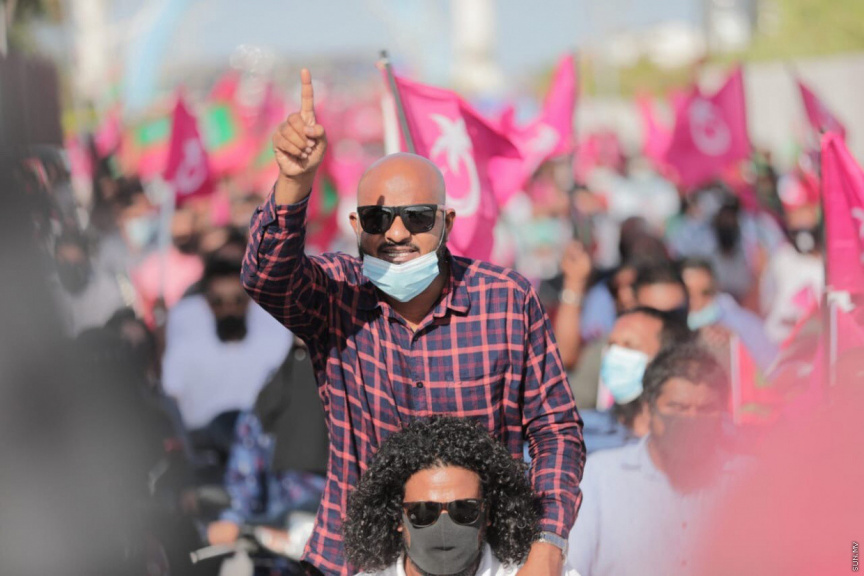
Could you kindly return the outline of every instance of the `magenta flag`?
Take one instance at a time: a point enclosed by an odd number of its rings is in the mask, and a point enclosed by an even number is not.
[[[108,111],[94,134],[94,143],[98,154],[100,158],[104,158],[118,152],[122,139],[122,125],[119,107]]]
[[[421,84],[397,77],[395,79],[416,153],[436,163],[445,178],[447,194],[447,205],[456,211],[456,218],[448,246],[454,254],[484,260],[490,259],[493,246],[493,231],[500,212],[500,208],[519,187],[519,183],[499,175],[511,172],[513,163],[522,163],[519,152],[510,139],[489,124],[466,102],[454,92]]]
[[[502,112],[499,122],[502,131],[516,146],[523,158],[523,162],[512,166],[513,172],[501,177],[518,181],[521,187],[527,182],[542,163],[551,158],[572,153],[575,147],[573,116],[576,104],[578,86],[574,65],[573,56],[569,54],[561,57],[557,65],[540,115],[528,125],[516,126],[513,121],[513,107],[509,107]]]
[[[829,132],[822,137],[821,154],[827,266],[827,285],[834,291],[844,291],[852,294],[864,294],[864,172],[852,156],[840,135]]]
[[[649,96],[639,96],[637,99],[637,107],[639,111],[642,123],[643,131],[643,137],[642,154],[656,166],[661,167],[665,165],[665,155],[670,143],[672,132],[668,127],[662,125],[656,117],[653,103]]]
[[[676,110],[676,121],[670,143],[665,155],[666,163],[677,170],[680,185],[691,189],[705,183],[718,176],[732,163],[745,159],[750,155],[751,147],[747,131],[746,110],[742,71],[740,67],[731,73],[724,85],[713,95],[705,95],[696,86]]]
[[[173,115],[172,126],[167,163],[164,175],[165,181],[170,184],[175,193],[176,202],[178,207],[191,199],[208,197],[215,191],[208,158],[195,118],[185,105],[182,96],[178,95]]]
[[[578,87],[573,58],[572,54],[567,54],[560,58],[556,67],[550,87],[545,99],[541,116],[537,121],[541,127],[540,131],[550,129],[554,131],[555,143],[546,154],[546,158],[572,153],[574,146],[574,127],[573,116],[576,104]]]
[[[825,132],[833,132],[839,135],[844,141],[846,137],[846,128],[829,110],[808,86],[805,85],[800,79],[796,79],[809,123],[814,131],[818,134]]]

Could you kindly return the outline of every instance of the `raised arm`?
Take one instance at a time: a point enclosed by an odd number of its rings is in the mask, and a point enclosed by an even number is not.
[[[291,114],[276,130],[272,139],[275,156],[279,167],[279,175],[272,194],[253,216],[249,242],[243,264],[242,280],[247,291],[263,308],[307,342],[315,342],[328,328],[327,306],[337,265],[322,259],[311,260],[304,252],[306,207],[315,176],[327,146],[324,128],[315,121],[313,90],[309,71],[305,69],[301,71],[302,94],[300,111]],[[327,267],[335,268],[329,275]]]

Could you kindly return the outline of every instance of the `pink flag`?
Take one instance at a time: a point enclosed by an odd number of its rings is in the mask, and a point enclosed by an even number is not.
[[[864,293],[864,173],[851,155],[840,136],[829,132],[823,136],[821,150],[827,266],[827,284],[832,290],[860,294]]]
[[[656,166],[665,166],[665,155],[670,143],[672,132],[668,127],[662,125],[656,117],[653,103],[649,96],[639,96],[637,99],[637,105],[641,117],[643,130],[643,137],[642,154],[651,161]]]
[[[229,70],[224,73],[217,81],[211,89],[207,99],[211,101],[233,101],[238,90],[241,78],[239,73],[234,70]]]
[[[558,61],[540,116],[526,126],[516,126],[513,122],[513,110],[510,106],[502,112],[498,122],[501,130],[516,146],[523,158],[522,164],[513,163],[513,174],[502,175],[502,178],[516,179],[521,186],[530,178],[543,162],[551,158],[572,153],[575,145],[574,136],[573,116],[577,95],[577,82],[572,55],[565,55]]]
[[[846,136],[846,130],[842,123],[834,116],[810,88],[805,85],[800,79],[796,79],[808,120],[813,130],[818,134],[823,132],[833,132],[840,135],[841,138],[845,140]]]
[[[187,108],[179,94],[173,115],[172,129],[167,162],[164,177],[174,190],[177,205],[181,206],[190,199],[210,196],[214,190],[208,158],[198,128],[196,119]]]
[[[849,311],[836,310],[835,322],[836,324],[836,350],[838,357],[848,353],[864,353],[864,310],[860,305]]]
[[[540,125],[540,131],[551,129],[554,133],[554,145],[546,153],[546,158],[572,153],[574,145],[574,131],[573,116],[576,104],[577,94],[577,81],[572,53],[561,57],[556,67],[550,87],[545,99],[541,116],[537,121]]]
[[[730,377],[731,389],[730,402],[732,414],[735,424],[749,424],[766,423],[772,420],[776,413],[772,410],[781,403],[782,398],[775,387],[771,386],[759,369],[756,363],[739,337],[733,336],[730,341]]]
[[[509,139],[487,123],[456,93],[395,77],[416,153],[436,162],[445,177],[447,194],[447,205],[455,210],[457,215],[449,245],[454,254],[479,259],[488,260],[492,252],[493,232],[501,206],[518,188],[519,183],[497,176],[508,171],[512,162],[522,162],[518,151]]]
[[[100,158],[105,158],[117,152],[120,147],[122,139],[122,132],[119,106],[107,112],[101,123],[94,133],[94,143],[98,154]]]
[[[677,171],[680,183],[687,188],[692,188],[708,182],[722,173],[728,165],[748,157],[751,150],[747,129],[745,101],[742,70],[738,67],[719,90],[711,96],[704,96],[696,86],[676,113],[676,120],[670,144],[665,156],[666,162]]]

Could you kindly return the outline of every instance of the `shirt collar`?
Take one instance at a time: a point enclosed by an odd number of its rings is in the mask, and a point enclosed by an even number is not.
[[[470,296],[468,292],[468,281],[472,272],[468,266],[468,262],[453,256],[450,251],[446,249],[445,256],[449,264],[450,273],[448,282],[444,286],[441,299],[434,309],[433,316],[437,318],[445,316],[447,309],[466,315],[470,309]],[[359,286],[358,310],[373,310],[381,306],[382,300],[379,292],[372,282],[367,279]]]

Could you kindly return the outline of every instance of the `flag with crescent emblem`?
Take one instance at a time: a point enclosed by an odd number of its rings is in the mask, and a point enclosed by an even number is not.
[[[519,183],[509,179],[495,178],[496,174],[509,172],[513,162],[521,163],[522,159],[517,149],[507,137],[481,117],[470,105],[454,92],[395,77],[405,115],[416,153],[429,159],[437,165],[444,176],[447,194],[447,206],[455,210],[456,218],[448,245],[453,254],[484,260],[490,259],[494,242],[493,231],[500,212],[500,208],[519,187]]]
[[[724,85],[713,95],[706,95],[696,86],[676,110],[676,120],[670,143],[665,155],[666,163],[676,170],[680,185],[690,189],[708,183],[714,178],[719,177],[729,165],[749,157],[751,150],[747,129],[745,97],[742,71],[740,67],[731,73]]]
[[[181,206],[191,199],[209,196],[215,191],[207,154],[195,118],[185,105],[182,96],[178,95],[177,102],[173,113],[172,128],[166,168],[164,174],[164,179],[174,190],[177,206]]]

